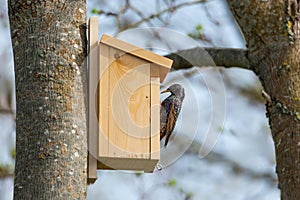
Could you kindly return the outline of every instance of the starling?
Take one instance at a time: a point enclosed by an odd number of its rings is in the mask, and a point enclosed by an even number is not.
[[[160,115],[160,139],[162,140],[163,137],[166,136],[165,142],[164,146],[166,147],[173,131],[179,114],[181,109],[182,103],[185,96],[184,89],[181,85],[177,84],[173,84],[167,89],[161,92],[162,93],[170,92],[172,94],[166,98],[161,104]]]

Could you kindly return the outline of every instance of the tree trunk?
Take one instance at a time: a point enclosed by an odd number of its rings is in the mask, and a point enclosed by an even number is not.
[[[276,169],[279,180],[279,187],[281,190],[281,198],[284,200],[300,200],[300,61],[300,45],[299,0],[275,0],[271,1],[255,0],[228,0],[229,4],[238,23],[243,31],[247,45],[249,49],[249,59],[251,68],[259,77],[265,90],[269,94],[270,98],[267,104],[267,113],[275,145],[277,166]]]
[[[13,47],[16,82],[17,115],[16,140],[16,162],[14,199],[85,199],[86,193],[86,163],[87,155],[85,99],[85,81],[86,75],[84,62],[86,51],[85,27],[86,17],[86,8],[85,1],[25,1],[9,0],[9,14]]]

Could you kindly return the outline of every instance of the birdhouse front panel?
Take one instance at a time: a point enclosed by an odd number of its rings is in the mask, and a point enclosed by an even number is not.
[[[150,108],[150,68],[148,63],[131,55],[114,48],[110,48],[104,44],[100,46],[100,51],[104,50],[108,57],[108,62],[106,66],[103,66],[104,71],[100,70],[101,75],[100,78],[100,127],[102,130],[104,135],[107,139],[108,144],[102,149],[104,154],[111,157],[134,158],[149,158],[150,148],[150,121],[151,117]]]
[[[98,96],[98,106],[94,106],[98,109],[98,148],[97,169],[139,170],[149,172],[153,171],[160,158],[160,85],[170,68],[172,61],[148,51],[138,48],[115,38],[104,35],[98,45],[98,63],[99,67]]]

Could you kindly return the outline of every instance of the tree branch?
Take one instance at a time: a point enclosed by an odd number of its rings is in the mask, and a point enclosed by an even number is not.
[[[200,66],[198,67],[207,66],[222,66],[227,68],[232,67],[237,67],[247,69],[251,68],[247,57],[248,51],[247,49],[227,48],[203,48],[197,47],[195,48],[186,50],[182,50],[165,56],[173,60],[174,61],[172,67],[174,69],[180,69],[189,68],[193,66]]]
[[[117,22],[118,29],[117,33],[119,33],[128,29],[133,28],[139,27],[142,24],[148,22],[146,23],[151,23],[152,18],[153,19],[158,19],[162,21],[164,23],[168,23],[163,21],[161,18],[164,14],[170,14],[179,9],[188,6],[196,5],[202,3],[204,3],[208,0],[198,0],[187,2],[182,3],[175,5],[172,3],[164,9],[150,15],[146,16],[143,13],[143,12],[137,9],[130,0],[126,0],[125,5],[120,8],[117,12],[107,11],[102,10],[94,9],[91,11],[95,14],[104,15],[115,18]],[[127,24],[122,24],[122,20],[121,19],[123,15],[126,11],[131,11],[135,13],[139,18],[139,20],[135,22]]]
[[[14,165],[8,164],[6,165],[0,165],[0,179],[1,179],[9,177],[13,177],[14,175]]]
[[[10,109],[4,109],[0,108],[0,114],[11,115],[15,116],[15,111],[14,111]]]
[[[130,24],[121,29],[120,32],[125,30],[128,29],[137,27],[141,24],[155,18],[159,18],[162,15],[169,12],[173,12],[173,11],[186,6],[189,6],[197,4],[206,2],[206,0],[197,0],[199,1],[188,2],[182,3],[165,9],[157,13],[151,15],[145,18],[143,18],[139,21],[136,22],[132,24]]]
[[[220,163],[227,163],[225,164],[229,166],[237,173],[242,173],[254,179],[261,179],[265,180],[271,185],[276,184],[277,180],[277,178],[273,173],[269,172],[258,172],[244,166],[239,163],[232,160],[228,158],[223,156],[222,154],[212,151],[207,155],[205,159],[210,162],[215,163],[215,162]],[[194,140],[192,144],[188,150],[187,150],[186,154],[199,154],[199,150],[202,145],[202,144],[195,140]]]

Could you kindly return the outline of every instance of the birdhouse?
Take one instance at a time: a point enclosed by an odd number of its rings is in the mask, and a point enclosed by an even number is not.
[[[91,180],[96,178],[96,169],[135,170],[147,172],[153,172],[160,158],[160,84],[165,78],[172,64],[172,60],[166,58],[104,34],[98,43],[98,19],[93,17],[89,23],[89,41],[90,45],[89,66],[89,149],[88,178]]]

